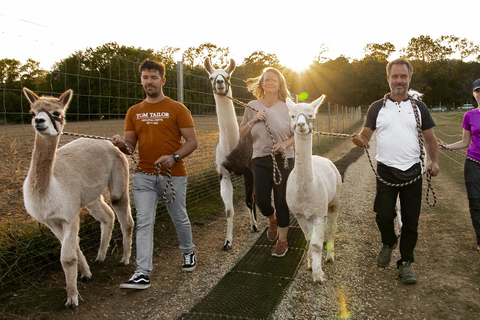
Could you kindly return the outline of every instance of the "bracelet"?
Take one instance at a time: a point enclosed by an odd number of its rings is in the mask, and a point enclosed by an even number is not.
[[[253,128],[253,126],[251,126],[249,122],[247,122],[247,126],[251,128]]]

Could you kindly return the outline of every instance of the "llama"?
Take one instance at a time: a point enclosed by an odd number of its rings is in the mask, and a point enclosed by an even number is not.
[[[23,92],[30,104],[33,117],[32,124],[35,130],[35,140],[30,167],[23,188],[25,206],[29,214],[39,222],[48,226],[61,243],[61,255],[60,260],[65,274],[67,297],[65,307],[75,309],[78,305],[79,294],[77,290],[77,266],[83,279],[89,279],[92,275],[86,260],[80,248],[78,235],[80,218],[79,213],[80,209],[85,206],[89,212],[101,225],[101,239],[96,261],[104,262],[114,223],[114,212],[104,201],[102,193],[108,186],[112,205],[118,217],[123,235],[123,256],[121,262],[125,264],[129,263],[131,251],[133,224],[129,200],[128,163],[125,155],[108,140],[78,139],[58,149],[59,135],[65,124],[65,113],[72,96],[72,90],[67,90],[59,98],[47,97],[39,97],[31,90],[24,88]]]
[[[322,283],[324,279],[324,273],[322,269],[322,252],[325,235],[326,249],[326,261],[334,261],[334,240],[337,224],[337,219],[342,183],[341,176],[335,165],[329,159],[312,154],[312,139],[313,123],[316,118],[316,112],[326,96],[322,96],[310,104],[304,103],[295,104],[288,98],[287,103],[291,117],[291,127],[295,137],[295,165],[287,180],[286,200],[290,210],[297,220],[309,243],[308,256],[308,269],[312,268],[313,281]]]
[[[219,140],[216,148],[215,159],[216,168],[219,175],[221,196],[224,203],[227,220],[227,229],[225,241],[223,247],[224,250],[230,250],[232,246],[233,236],[233,222],[234,214],[232,178],[232,174],[239,175],[243,175],[246,197],[245,201],[249,211],[250,223],[252,232],[257,232],[258,228],[256,218],[256,210],[254,197],[253,176],[251,165],[251,159],[253,152],[253,142],[251,136],[240,141],[239,132],[239,128],[232,99],[232,91],[230,83],[230,77],[235,68],[235,62],[232,58],[229,65],[224,70],[220,69],[214,69],[211,64],[209,58],[206,58],[204,64],[213,88],[217,114],[219,131]]]

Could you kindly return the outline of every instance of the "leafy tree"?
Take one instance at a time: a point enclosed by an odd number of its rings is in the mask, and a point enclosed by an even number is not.
[[[278,58],[276,54],[272,54],[266,53],[262,51],[255,51],[248,57],[244,59],[242,63],[237,72],[237,76],[241,77],[245,79],[253,77],[256,77],[261,74],[262,70],[268,67],[272,67],[280,69],[281,66]]]
[[[329,50],[328,46],[323,43],[320,46],[318,54],[315,56],[314,61],[318,63],[323,63],[329,60],[327,59],[329,58],[324,57],[324,54],[328,52]]]
[[[214,67],[223,67],[228,64],[230,52],[228,47],[223,48],[207,42],[197,47],[190,47],[185,50],[182,56],[182,59],[185,66],[192,69],[198,66],[202,66],[204,62],[205,58],[209,57]]]
[[[13,59],[2,59],[0,62],[0,82],[3,86],[8,87],[17,86],[16,84],[20,77],[20,68],[21,64],[20,61]]]
[[[422,36],[411,39],[407,47],[401,50],[405,57],[410,60],[420,60],[424,62],[431,62],[439,60],[444,60],[449,58],[454,51],[450,45],[441,39],[434,40],[429,36]]]
[[[368,44],[364,47],[365,59],[373,60],[383,62],[387,61],[391,54],[396,50],[394,45],[389,42],[384,42],[386,43],[380,44],[372,43]]]
[[[462,39],[452,35],[447,36],[442,36],[439,38],[439,42],[444,44],[452,49],[452,52],[460,54],[460,60],[465,60],[472,56],[477,55],[475,58],[480,61],[480,54],[479,56],[480,47],[472,42],[464,38]]]

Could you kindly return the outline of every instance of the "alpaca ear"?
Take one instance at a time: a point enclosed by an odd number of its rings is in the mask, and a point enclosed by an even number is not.
[[[212,66],[211,67],[210,59],[207,57],[204,62],[204,66],[208,73],[210,74],[214,72],[214,70]]]
[[[326,97],[326,95],[322,95],[321,97],[311,103],[311,104],[314,108],[314,113],[316,114],[318,110],[318,109]]]
[[[231,75],[235,69],[236,67],[235,61],[232,59],[230,59],[230,63],[226,69],[224,70],[228,73],[227,74]]]
[[[23,92],[28,101],[32,104],[39,99],[39,98],[34,92],[29,89],[25,87],[23,88]]]
[[[73,91],[74,90],[70,89],[66,91],[57,99],[61,102],[63,107],[65,107],[70,103],[73,93]]]
[[[291,110],[295,105],[295,104],[291,99],[287,97],[286,100],[286,104],[289,110]]]

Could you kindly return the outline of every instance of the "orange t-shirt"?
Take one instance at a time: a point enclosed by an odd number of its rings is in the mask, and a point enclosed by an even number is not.
[[[183,143],[180,128],[194,127],[193,119],[189,110],[182,104],[167,97],[161,101],[153,104],[144,101],[129,108],[125,118],[125,131],[134,131],[136,135],[137,139],[139,154],[139,165],[145,172],[150,173],[154,171],[155,167],[154,163],[161,155],[170,155],[179,149]],[[187,173],[183,159],[171,166],[171,172],[172,176],[185,176]],[[166,171],[162,167],[162,175],[166,175]],[[136,171],[140,171],[137,167]]]

